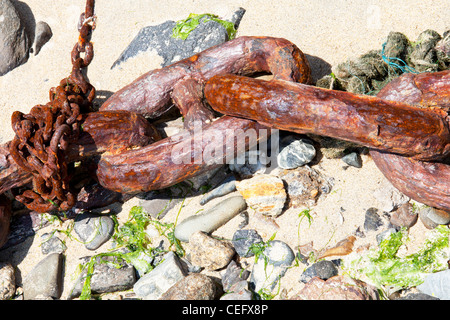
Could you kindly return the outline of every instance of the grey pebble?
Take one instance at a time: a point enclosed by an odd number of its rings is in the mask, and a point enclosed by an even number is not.
[[[36,25],[35,32],[35,38],[33,46],[33,49],[34,55],[37,55],[40,51],[44,44],[45,44],[50,40],[53,35],[52,31],[50,27],[47,23],[43,21],[39,21]]]
[[[287,169],[294,169],[304,165],[310,162],[315,158],[316,152],[315,148],[310,140],[306,139],[297,139],[291,136],[286,136],[288,137],[283,138],[280,144],[282,148],[277,156],[277,161],[280,168]]]
[[[358,168],[362,168],[362,160],[358,152],[353,152],[349,154],[348,154],[343,157],[342,156],[342,161],[351,166]]]
[[[378,213],[378,209],[372,207],[367,210],[365,214],[364,229],[367,231],[375,231],[379,229],[379,227],[383,226],[383,221],[379,215]]]
[[[57,237],[54,233],[45,233],[41,235],[41,250],[43,254],[56,253],[63,253],[67,248],[63,241]]]
[[[422,284],[418,285],[417,288],[420,292],[437,298],[443,300],[450,300],[450,286],[448,285],[450,282],[450,269],[448,269],[443,271],[432,273],[427,276]]]
[[[41,295],[47,297],[51,297],[58,300],[61,297],[62,289],[63,255],[58,253],[51,253],[38,263],[25,277],[23,283],[24,300],[32,300]]]
[[[211,200],[228,194],[232,192],[236,191],[236,180],[234,176],[229,176],[218,186],[204,195],[200,200],[200,204],[203,205],[210,201]]]
[[[313,264],[306,269],[301,275],[299,281],[305,283],[314,277],[317,277],[323,280],[326,280],[338,274],[338,269],[335,263],[331,261],[326,260],[322,260]]]
[[[209,233],[215,230],[246,209],[247,206],[245,201],[242,196],[236,196],[225,199],[213,207],[206,210],[200,214],[191,216],[182,221],[175,227],[174,234],[177,239],[181,241],[188,242],[191,235],[197,231],[202,231],[206,233]]]
[[[249,249],[254,245],[263,241],[262,237],[258,234],[256,230],[252,229],[242,229],[236,231],[233,235],[232,239],[232,243],[236,251],[240,257],[249,257],[254,256],[254,253]]]
[[[96,250],[102,245],[110,239],[114,231],[114,221],[109,216],[103,215],[98,215],[90,213],[84,213],[79,215],[75,218],[74,229],[76,233],[85,244],[85,247],[90,250]]]

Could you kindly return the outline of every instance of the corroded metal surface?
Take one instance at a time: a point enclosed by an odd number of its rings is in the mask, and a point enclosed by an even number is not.
[[[441,162],[425,162],[402,156],[371,150],[370,153],[375,163],[380,170],[393,185],[404,194],[415,200],[430,206],[446,210],[450,210],[450,158],[448,157]],[[425,73],[416,75],[410,74],[403,75],[390,83],[378,94],[378,97],[388,100],[403,102],[425,108],[441,108],[448,111],[450,108],[450,71],[444,71],[435,73]]]
[[[233,75],[225,75],[212,77],[205,85],[204,93],[206,99],[213,109],[224,114],[254,120],[271,127],[301,133],[312,133],[354,142],[376,149],[424,160],[435,160],[445,158],[450,153],[450,136],[449,125],[446,119],[447,113],[440,109],[425,109],[403,103],[384,100],[376,97],[356,95],[351,93],[320,88],[297,83],[275,80],[268,81]]]

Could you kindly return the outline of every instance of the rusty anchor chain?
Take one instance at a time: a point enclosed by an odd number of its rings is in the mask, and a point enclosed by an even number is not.
[[[78,26],[79,37],[71,53],[72,70],[69,76],[61,80],[58,86],[50,89],[49,94],[50,101],[45,105],[35,105],[27,115],[17,111],[12,114],[12,127],[16,135],[8,148],[13,159],[21,169],[32,174],[32,190],[26,190],[21,194],[16,196],[17,200],[23,203],[27,208],[40,212],[47,212],[53,210],[68,210],[75,204],[76,194],[69,185],[72,167],[65,161],[65,153],[70,142],[75,141],[80,134],[82,114],[90,110],[95,96],[95,89],[89,82],[85,74],[86,69],[91,62],[94,54],[91,34],[95,27],[94,0],[87,0],[85,11],[81,14]]]

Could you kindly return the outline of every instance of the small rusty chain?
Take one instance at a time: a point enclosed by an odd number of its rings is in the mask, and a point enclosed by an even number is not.
[[[92,102],[95,97],[95,89],[89,82],[85,74],[87,68],[93,58],[93,46],[90,40],[91,34],[95,27],[94,0],[87,0],[85,11],[81,14],[78,26],[79,35],[78,40],[71,53],[72,69],[71,73],[68,77],[61,80],[59,86],[50,89],[49,94],[50,101],[45,105],[35,105],[27,115],[17,111],[12,114],[12,127],[16,135],[10,145],[10,153],[16,163],[24,170],[32,173],[32,190],[26,190],[21,194],[16,196],[17,200],[23,203],[28,209],[40,212],[48,212],[54,210],[67,210],[74,206],[76,199],[76,194],[69,185],[71,171],[73,168],[66,163],[65,152],[70,143],[76,141],[81,129],[82,114],[92,109]],[[80,56],[84,52],[84,58]]]

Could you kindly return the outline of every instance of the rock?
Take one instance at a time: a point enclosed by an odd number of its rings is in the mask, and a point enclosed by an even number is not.
[[[441,37],[436,31],[432,30],[426,30],[419,34],[415,45],[413,46],[412,51],[409,56],[409,64],[412,64],[417,72],[434,72],[438,71],[439,67],[438,62],[437,52],[435,48]]]
[[[343,157],[342,156],[342,161],[343,161],[350,166],[352,166],[358,168],[362,168],[362,160],[360,156],[357,152],[353,152],[349,154],[348,154]]]
[[[128,290],[131,289],[136,282],[136,275],[134,267],[128,264],[122,259],[118,259],[113,256],[97,256],[95,259],[94,269],[91,279],[90,277],[91,292],[95,294],[107,293],[111,292]],[[76,298],[81,294],[86,278],[87,271],[85,268],[76,280],[68,298],[71,299]],[[82,257],[83,264],[87,263],[92,257]]]
[[[228,265],[226,269],[224,274],[222,276],[221,281],[223,289],[226,292],[232,291],[234,286],[238,283],[243,281],[248,282],[246,281],[249,276],[249,272],[247,270],[243,270],[239,267],[238,267],[236,263],[233,259]]]
[[[42,260],[28,273],[23,281],[23,291],[25,300],[32,300],[39,295],[50,297],[57,299],[61,297],[62,289],[63,255],[58,253],[51,253]]]
[[[281,140],[280,147],[280,151],[277,156],[277,160],[278,166],[284,169],[294,169],[298,167],[302,166],[312,161],[316,155],[316,151],[313,144],[311,140],[305,139],[297,139],[293,136],[288,136]]]
[[[253,256],[255,254],[249,249],[255,244],[263,242],[262,237],[258,234],[256,230],[250,229],[242,229],[236,231],[233,235],[232,239],[232,243],[238,255],[245,258]]]
[[[90,250],[95,250],[110,239],[114,231],[114,222],[109,216],[103,215],[98,215],[90,213],[84,213],[79,215],[75,218],[74,229],[76,233],[85,244],[85,247]]]
[[[170,210],[178,205],[182,202],[182,199],[175,197],[173,197],[165,193],[161,193],[152,191],[146,193],[139,196],[139,204],[144,210],[146,212],[152,217],[156,219],[162,219]]]
[[[365,214],[364,229],[367,231],[375,231],[379,229],[379,227],[383,226],[384,224],[382,219],[379,215],[378,213],[378,209],[372,207],[367,210]]]
[[[63,241],[57,237],[54,233],[45,233],[41,235],[41,250],[44,255],[51,253],[63,253],[67,248]]]
[[[251,291],[249,289],[249,285],[247,281],[243,280],[234,284],[230,287],[228,292],[221,297],[220,300],[251,300],[253,299],[253,295]]]
[[[283,170],[278,173],[278,177],[286,184],[285,188],[287,195],[288,208],[310,207],[315,205],[320,196],[330,193],[332,188],[332,179],[326,177],[318,171],[306,165],[292,170]]]
[[[317,277],[323,280],[326,280],[334,276],[338,275],[338,269],[334,263],[330,261],[326,260],[322,260],[313,264],[304,271],[301,275],[299,281],[305,283],[309,282],[313,277]]]
[[[381,210],[386,212],[390,212],[394,210],[411,199],[402,193],[397,189],[386,179],[380,184],[382,185],[374,191],[373,195],[376,199],[379,202],[380,206],[378,206]]]
[[[250,282],[252,286],[253,291],[257,293],[263,291],[272,291],[281,277],[283,277],[287,270],[294,260],[295,256],[291,248],[284,242],[278,240],[274,240],[267,243],[267,245],[262,254],[259,256],[257,261],[254,265],[252,270]]]
[[[30,42],[23,23],[21,20],[19,15],[13,4],[10,0],[0,0],[0,54],[1,58],[0,61],[0,76],[5,74],[24,63],[28,60]]]
[[[292,298],[294,300],[378,300],[379,298],[376,288],[373,287],[367,284],[362,281],[353,279],[345,275],[339,276],[330,277],[327,281],[315,277],[310,280],[301,291]]]
[[[247,206],[245,200],[240,196],[235,196],[226,199],[217,204],[213,207],[206,210],[200,214],[191,216],[176,225],[174,232],[175,237],[179,240],[185,242],[189,241],[190,236],[195,232],[200,231],[207,233],[212,232],[246,209]]]
[[[32,211],[31,213],[20,215],[13,215],[11,222],[10,229],[10,233],[7,242],[2,246],[2,250],[16,245],[26,240],[27,238],[35,235],[37,231],[49,225],[49,221],[47,219],[46,215]]]
[[[446,270],[429,274],[425,279],[424,282],[416,287],[420,292],[442,300],[450,300],[450,286],[448,285],[450,281],[450,269]]]
[[[217,270],[223,268],[229,264],[235,253],[234,249],[231,245],[223,241],[218,240],[209,236],[203,232],[198,231],[189,236],[190,260],[192,264],[205,268],[208,270]]]
[[[45,22],[44,21],[40,21],[36,24],[35,33],[35,38],[33,46],[33,49],[34,55],[37,55],[40,51],[44,44],[46,44],[51,38],[53,34],[51,29],[49,25]]]
[[[418,213],[413,211],[413,205],[409,202],[407,202],[403,204],[396,210],[391,214],[390,222],[393,226],[398,228],[405,227],[408,229],[415,225],[418,219]]]
[[[444,31],[443,38],[437,43],[435,48],[438,60],[440,70],[445,70],[449,68],[450,66],[450,30],[449,30],[445,32]]]
[[[218,186],[216,187],[212,190],[207,193],[201,198],[200,203],[202,205],[206,204],[206,203],[215,198],[223,196],[235,191],[236,191],[236,180],[234,176],[229,176]]]
[[[228,35],[226,29],[220,24],[214,21],[207,21],[203,18],[197,28],[193,30],[185,40],[172,37],[173,29],[176,25],[176,21],[167,21],[161,24],[154,26],[148,26],[141,29],[137,35],[131,42],[114,63],[111,68],[113,68],[142,52],[154,50],[162,57],[164,61],[162,67],[166,66],[205,50],[211,47],[222,43],[228,40]],[[237,27],[245,11],[240,7],[231,17],[237,21],[233,21]]]
[[[0,262],[0,301],[3,300],[7,300],[11,299],[14,295],[16,290],[15,279],[15,273],[14,268],[10,263],[4,262]]]
[[[236,187],[246,201],[247,205],[256,211],[263,214],[276,217],[281,214],[285,204],[287,196],[285,191],[283,182],[280,178],[266,174],[260,174],[248,179],[247,179],[236,182]]]
[[[263,163],[261,160],[262,156],[261,152],[257,150],[251,150],[241,155],[234,159],[229,165],[230,170],[234,172],[242,179],[250,178],[257,174],[263,174],[267,169],[266,162]]]
[[[151,271],[142,277],[134,284],[133,289],[137,296],[145,300],[157,300],[171,287],[186,276],[186,272],[181,264],[179,259],[174,252],[170,251],[164,256],[164,260]]]
[[[195,274],[190,274],[177,282],[177,283],[170,288],[161,296],[160,300],[213,300],[216,296],[218,291],[216,283],[208,276],[203,274],[197,274],[193,273]]]
[[[385,230],[382,232],[378,234],[377,233],[376,239],[379,246],[383,240],[389,239],[389,237],[393,234],[397,232],[398,231],[394,228],[390,228],[386,230]]]
[[[384,56],[389,59],[389,58],[400,59],[406,63],[407,57],[410,47],[410,43],[407,37],[403,34],[399,32],[390,32],[387,38],[384,48]]]
[[[450,223],[450,213],[446,211],[426,206],[424,206],[419,209],[419,211],[418,215],[421,221],[427,229],[433,229],[442,224],[444,225]]]
[[[427,294],[421,293],[411,293],[401,297],[393,300],[440,300],[440,299]]]

